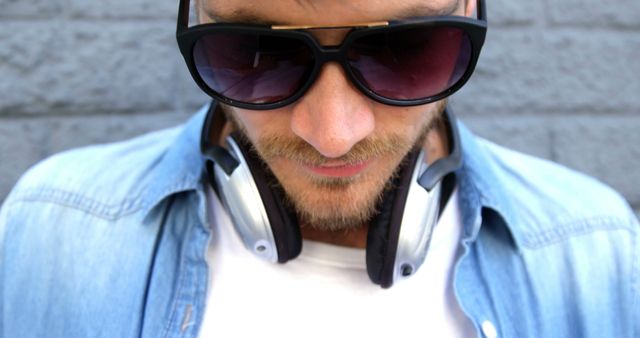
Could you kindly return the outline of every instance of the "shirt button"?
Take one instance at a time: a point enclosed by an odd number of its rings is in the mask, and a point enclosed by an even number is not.
[[[494,324],[487,320],[481,324],[481,328],[483,333],[486,338],[497,338],[498,334]]]

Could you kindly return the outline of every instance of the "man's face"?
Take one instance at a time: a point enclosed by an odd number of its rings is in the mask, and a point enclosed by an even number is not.
[[[429,147],[428,131],[444,108],[445,101],[414,107],[397,107],[381,104],[365,96],[349,81],[339,64],[327,63],[312,86],[301,99],[286,107],[264,111],[242,109],[224,106],[226,113],[244,133],[286,191],[289,201],[295,206],[302,224],[324,230],[350,229],[365,224],[375,212],[381,194],[404,157],[414,147]],[[274,1],[202,0],[199,5],[199,18],[202,23],[214,21],[255,23],[257,21],[293,25],[340,25],[403,18],[411,16],[444,14],[469,15],[473,8],[458,0],[406,0],[402,1],[370,0],[282,0]],[[314,30],[313,34],[320,43],[326,45],[339,45],[346,34],[346,30]]]

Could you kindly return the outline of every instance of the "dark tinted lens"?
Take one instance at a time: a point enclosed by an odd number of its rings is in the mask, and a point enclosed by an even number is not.
[[[283,100],[293,95],[305,83],[313,67],[313,52],[301,41],[295,39],[247,33],[221,32],[210,34],[199,39],[195,44],[193,55],[196,68],[200,76],[209,87],[221,95],[233,100],[248,103],[271,103]]]
[[[453,27],[419,27],[369,35],[355,40],[348,53],[349,62],[355,74],[364,85],[377,94],[390,99],[405,100],[412,100],[430,97],[441,93],[450,88],[461,79],[469,65],[471,57],[471,42],[469,37],[462,29]]]

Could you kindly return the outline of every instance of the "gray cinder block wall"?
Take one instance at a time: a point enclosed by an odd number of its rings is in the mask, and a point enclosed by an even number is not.
[[[50,154],[81,145],[125,139],[144,132],[180,123],[207,100],[191,81],[177,49],[174,36],[177,0],[0,0],[0,201],[4,198],[21,174],[34,163]],[[488,38],[475,76],[466,87],[452,98],[452,105],[459,116],[476,132],[498,143],[538,156],[544,157],[590,174],[615,187],[640,211],[640,28],[640,0],[545,0],[537,1],[487,0],[490,24]]]

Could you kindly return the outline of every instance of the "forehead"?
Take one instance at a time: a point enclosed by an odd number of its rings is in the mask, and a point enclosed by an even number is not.
[[[199,8],[201,15],[209,21],[278,24],[309,24],[326,25],[398,19],[417,16],[456,14],[463,15],[462,0],[321,0],[272,0],[268,1],[260,0],[256,1],[236,0],[199,0]]]

